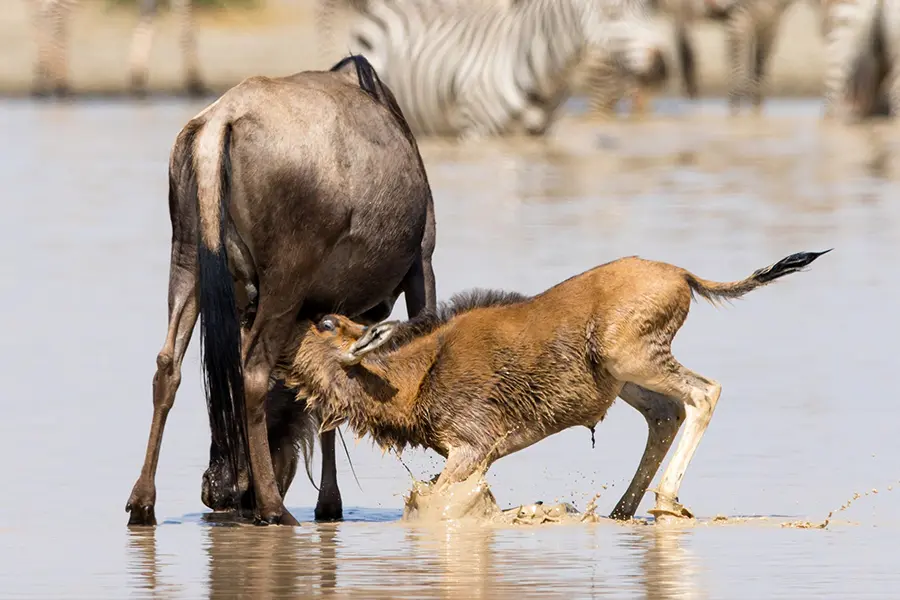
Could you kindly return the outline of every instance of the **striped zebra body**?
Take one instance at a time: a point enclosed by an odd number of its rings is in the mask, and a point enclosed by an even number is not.
[[[647,52],[633,52],[634,42],[654,33],[645,2],[638,0],[522,0],[504,5],[505,0],[434,10],[420,0],[370,0],[368,10],[351,34],[351,50],[366,55],[395,94],[414,131],[426,135],[456,135],[467,138],[520,133],[542,135],[569,94],[569,78],[588,48],[599,48],[619,60],[633,62],[633,71],[665,76],[662,41]]]
[[[742,99],[749,99],[755,112],[761,111],[763,96],[763,83],[770,58],[774,48],[775,37],[783,14],[797,0],[739,0],[730,10],[726,22],[726,30],[730,76],[728,96],[729,107],[733,115],[740,111]]]
[[[900,115],[900,0],[823,0],[823,34],[826,46],[825,95],[825,118],[841,117],[851,120],[857,120],[872,116],[889,114]]]
[[[72,12],[78,7],[80,0],[31,0],[37,49],[33,90],[37,96],[52,93],[61,96],[69,92],[67,67],[68,27]],[[145,92],[149,58],[159,0],[140,0],[140,17],[132,37],[129,66],[131,86],[132,91],[139,94]],[[181,35],[180,42],[185,68],[185,88],[192,95],[202,94],[204,90],[199,73],[191,0],[170,0],[171,9],[181,23]]]
[[[651,6],[656,14],[673,19],[675,46],[686,95],[693,99],[697,97],[695,55],[688,27],[696,21],[707,21],[722,22],[727,21],[731,8],[740,0],[653,0]],[[647,101],[644,95],[654,87],[645,84],[628,72],[616,67],[606,56],[594,55],[587,67],[586,85],[590,112],[594,117],[608,118],[612,115],[618,102],[628,95],[632,98],[632,114],[644,113]]]

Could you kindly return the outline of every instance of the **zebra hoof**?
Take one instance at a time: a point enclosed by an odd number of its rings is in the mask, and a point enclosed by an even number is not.
[[[197,74],[188,77],[185,85],[185,89],[189,97],[198,98],[209,94],[209,91]]]
[[[147,93],[147,80],[145,75],[134,73],[130,79],[130,91],[133,96],[140,98],[146,97]]]

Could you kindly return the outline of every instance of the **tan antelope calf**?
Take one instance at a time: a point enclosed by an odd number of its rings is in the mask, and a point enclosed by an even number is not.
[[[631,519],[684,420],[687,427],[656,492],[655,516],[693,517],[678,501],[679,486],[722,393],[720,384],[682,366],[671,353],[671,341],[686,319],[693,296],[698,295],[712,302],[738,297],[807,266],[824,252],[796,253],[739,281],[728,283],[707,281],[675,265],[632,257],[618,259],[575,276],[531,298],[508,292],[476,291],[458,295],[438,309],[403,323],[390,322],[366,327],[335,314],[301,325],[287,379],[302,389],[327,430],[346,422],[359,435],[370,434],[381,447],[399,450],[408,445],[428,447],[448,459],[434,489],[466,479],[479,468],[573,426],[593,427],[603,419],[617,395],[643,414],[650,430],[647,445],[634,478],[611,514],[612,518]]]

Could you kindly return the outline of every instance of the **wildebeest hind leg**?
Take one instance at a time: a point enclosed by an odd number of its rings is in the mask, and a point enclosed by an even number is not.
[[[624,385],[618,396],[642,414],[647,422],[649,428],[647,443],[638,468],[628,488],[609,516],[614,519],[629,519],[633,517],[661,463],[670,448],[685,417],[685,409],[680,401],[660,394],[634,384],[629,383]]]
[[[126,511],[130,512],[129,525],[152,525],[156,523],[154,510],[156,497],[155,478],[163,433],[168,414],[174,403],[175,395],[181,380],[181,366],[198,314],[198,308],[195,267],[195,256],[189,255],[180,244],[173,250],[169,287],[169,325],[165,342],[157,357],[157,368],[153,380],[153,417],[143,466],[126,505]]]
[[[292,333],[295,320],[302,302],[301,294],[289,294],[287,290],[266,288],[265,282],[261,282],[258,310],[251,331],[243,338],[242,359],[243,367],[246,427],[256,504],[260,521],[267,524],[299,525],[285,507],[277,486],[268,441],[265,404],[271,372],[283,349],[286,340]]]

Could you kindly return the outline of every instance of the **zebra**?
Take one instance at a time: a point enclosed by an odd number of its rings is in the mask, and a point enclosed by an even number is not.
[[[449,7],[436,10],[420,0],[372,0],[351,33],[351,51],[365,55],[393,90],[411,126],[420,135],[454,135],[464,139],[520,133],[543,136],[569,94],[569,77],[587,50],[597,48],[633,65],[633,72],[645,73],[648,81],[667,77],[662,39],[650,46],[645,39],[654,33],[647,9],[647,0],[523,0],[508,4],[487,1],[464,7]]]
[[[774,48],[774,40],[783,15],[797,0],[654,0],[653,7],[657,12],[670,16],[673,20],[676,49],[685,95],[694,101],[698,96],[695,52],[687,27],[699,19],[723,24],[726,36],[726,60],[729,72],[727,97],[731,114],[738,114],[743,98],[749,98],[755,112],[760,112],[762,105],[762,87],[768,62]],[[597,89],[589,87],[592,100],[592,109],[596,111],[607,111],[619,99],[610,96],[608,84]],[[809,0],[814,4],[820,0]]]
[[[775,37],[783,15],[797,0],[737,0],[729,10],[726,22],[727,54],[730,71],[729,77],[728,104],[732,115],[739,113],[742,99],[749,99],[755,113],[761,113],[763,96],[763,82],[771,55],[774,49]]]
[[[824,117],[829,120],[839,115],[851,121],[878,115],[900,115],[900,0],[822,0],[823,19],[822,32],[826,42],[825,101]]]
[[[66,53],[68,44],[68,21],[72,11],[79,5],[79,0],[31,0],[37,47],[37,58],[35,64],[33,94],[40,96],[52,94],[63,97],[69,93]],[[149,58],[159,0],[140,0],[140,14],[139,21],[133,32],[129,59],[130,85],[132,92],[139,95],[145,93]],[[181,23],[181,35],[180,42],[185,68],[185,89],[191,96],[198,96],[206,92],[199,71],[192,8],[192,0],[170,0],[171,9]]]

